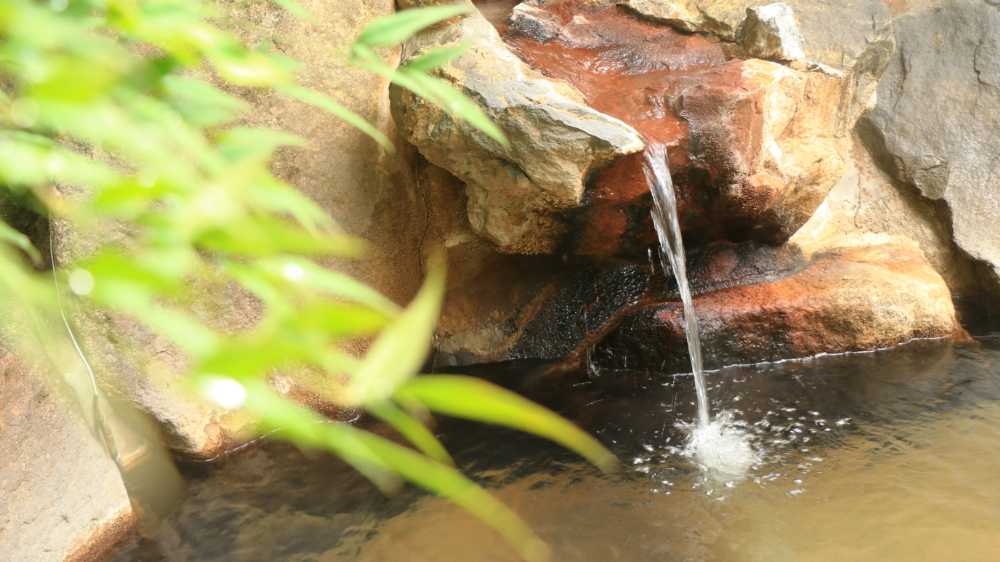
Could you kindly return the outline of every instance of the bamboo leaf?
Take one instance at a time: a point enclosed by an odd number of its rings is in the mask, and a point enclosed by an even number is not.
[[[370,405],[366,408],[370,413],[393,427],[405,438],[427,456],[443,464],[454,465],[454,461],[443,446],[429,429],[417,419],[390,402],[387,401]]]
[[[382,332],[369,349],[360,367],[354,374],[349,393],[355,404],[370,404],[384,401],[391,397],[399,386],[418,372],[429,351],[435,326],[443,299],[445,284],[445,267],[443,254],[432,255],[428,263],[429,273],[420,291],[408,307]]]
[[[266,258],[260,261],[260,266],[271,273],[303,286],[322,291],[332,296],[346,299],[372,308],[389,316],[394,316],[399,313],[400,307],[375,289],[343,273],[327,269],[310,260],[293,257]]]
[[[410,9],[401,11],[395,14],[378,18],[369,23],[356,40],[356,43],[370,47],[387,47],[397,45],[421,30],[444,20],[469,12],[470,8],[466,3],[447,6],[436,6]]]
[[[411,380],[401,387],[397,393],[401,399],[418,401],[433,411],[448,415],[517,429],[548,438],[576,452],[603,470],[613,470],[617,464],[616,458],[595,439],[565,419],[517,394],[480,379],[451,375],[425,375]]]
[[[4,222],[0,220],[0,239],[11,244],[25,252],[35,264],[40,264],[42,261],[41,255],[31,242],[29,238],[20,232],[14,229]]]
[[[502,130],[490,119],[478,104],[456,89],[448,81],[434,77],[420,71],[415,71],[405,67],[398,69],[392,68],[381,61],[373,51],[357,44],[353,49],[354,61],[358,66],[383,77],[440,107],[455,119],[463,120],[504,146],[509,146],[509,142]]]
[[[387,136],[372,125],[364,118],[338,103],[328,96],[314,90],[291,84],[278,87],[277,90],[291,98],[295,99],[324,110],[332,114],[371,137],[382,147],[390,151],[394,150],[392,143]]]
[[[294,0],[273,0],[275,3],[283,8],[291,14],[301,19],[309,17],[309,12]]]
[[[448,46],[431,49],[419,56],[407,61],[403,67],[406,71],[417,72],[427,72],[442,66],[454,59],[462,55],[467,49],[468,45],[460,45],[456,46]]]
[[[502,145],[506,147],[509,143],[504,134],[499,128],[486,114],[478,104],[457,90],[448,82],[442,79],[427,75],[404,70],[400,73],[408,75],[413,81],[421,86],[420,91],[429,92],[430,98],[435,101],[449,114],[468,123]]]
[[[510,542],[524,559],[530,562],[542,562],[549,559],[549,549],[515,513],[476,484],[451,467],[435,461],[410,449],[344,423],[330,421],[304,407],[278,396],[259,379],[243,382],[246,392],[245,407],[260,417],[263,427],[281,430],[282,436],[304,447],[325,448],[335,453],[383,489],[392,488],[390,473],[394,472],[414,484],[451,501],[495,529]]]

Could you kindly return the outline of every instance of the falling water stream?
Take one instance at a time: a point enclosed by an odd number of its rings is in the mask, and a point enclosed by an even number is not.
[[[653,205],[651,213],[659,244],[659,254],[663,271],[673,271],[676,278],[683,306],[686,339],[696,388],[698,424],[701,428],[710,424],[711,416],[704,376],[699,325],[686,273],[686,259],[678,217],[676,197],[672,180],[668,167],[666,146],[659,144],[650,144],[647,148],[644,157],[643,170],[652,195]]]
[[[663,272],[669,269],[674,273],[683,305],[684,328],[695,386],[697,405],[697,423],[690,427],[689,439],[685,453],[697,459],[702,466],[714,475],[728,479],[741,477],[758,459],[745,431],[735,423],[731,412],[722,412],[713,420],[708,399],[703,364],[698,320],[686,272],[686,259],[677,210],[677,203],[672,179],[669,171],[666,146],[659,143],[649,143],[644,154],[643,169],[653,200],[652,217],[659,243],[659,253]]]

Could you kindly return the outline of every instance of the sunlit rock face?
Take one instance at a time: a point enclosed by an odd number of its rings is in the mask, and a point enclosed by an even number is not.
[[[71,406],[72,398],[61,393],[62,373],[45,372],[22,361],[5,349],[0,349],[0,476],[0,494],[3,498],[3,506],[0,510],[0,551],[4,560],[98,560],[131,530],[136,518],[117,467],[88,428],[83,416]]]

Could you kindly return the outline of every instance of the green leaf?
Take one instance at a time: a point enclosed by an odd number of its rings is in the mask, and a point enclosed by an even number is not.
[[[362,437],[367,434],[348,425],[331,421],[308,409],[276,394],[261,379],[243,381],[244,387],[247,393],[245,407],[260,418],[262,429],[273,429],[281,431],[280,436],[304,448],[323,449],[331,451],[365,476],[383,491],[389,491],[397,487],[397,481],[390,466],[377,455]]]
[[[429,352],[435,324],[439,315],[445,288],[445,263],[443,254],[439,253],[432,256],[428,264],[429,272],[423,286],[409,306],[383,331],[370,347],[359,369],[354,374],[349,392],[354,404],[371,404],[389,399],[400,385],[415,375],[421,367]]]
[[[454,461],[443,446],[429,429],[421,422],[392,403],[387,401],[367,406],[366,409],[373,415],[392,426],[405,438],[427,456],[443,464],[454,465]]]
[[[321,291],[332,296],[342,298],[364,305],[392,317],[399,313],[400,307],[376,290],[365,284],[343,273],[325,268],[310,260],[293,257],[263,258],[259,263],[262,268],[272,274],[306,287]]]
[[[198,243],[206,249],[237,255],[256,257],[272,256],[277,254],[324,255],[347,257],[357,257],[366,249],[366,245],[358,239],[340,233],[312,233],[292,223],[269,217],[245,217],[230,220],[226,223],[206,230],[198,236]]]
[[[11,244],[25,252],[35,264],[41,264],[42,260],[41,255],[33,245],[28,237],[11,227],[3,221],[0,221],[0,239]]]
[[[516,514],[476,484],[451,467],[432,460],[410,449],[344,423],[330,422],[308,409],[278,396],[259,380],[244,383],[247,391],[246,408],[260,416],[263,426],[281,430],[284,437],[304,447],[317,448],[323,447],[335,453],[383,489],[392,486],[385,474],[395,472],[412,483],[449,500],[494,528],[514,546],[522,557],[530,562],[539,562],[550,559],[548,548]]]
[[[364,46],[356,45],[353,49],[354,61],[358,66],[384,77],[443,109],[454,118],[465,121],[502,145],[509,146],[509,142],[504,134],[475,102],[456,89],[446,80],[433,77],[423,72],[410,70],[406,68],[396,69],[383,63],[374,52]]]
[[[418,401],[431,410],[442,414],[514,428],[548,438],[576,452],[603,470],[613,470],[619,461],[595,439],[565,419],[517,394],[480,379],[451,375],[424,375],[409,381],[398,390],[397,394],[401,399]]]
[[[387,324],[387,319],[385,315],[366,307],[352,304],[319,301],[313,300],[299,310],[292,318],[290,326],[305,333],[320,333],[329,338],[357,337],[372,336]]]
[[[357,44],[372,47],[383,47],[394,46],[404,41],[416,33],[425,28],[452,17],[470,12],[470,7],[464,3],[448,6],[436,6],[410,9],[401,11],[395,14],[378,18],[369,23],[356,40]]]
[[[244,158],[259,158],[270,157],[275,150],[283,146],[303,146],[307,142],[302,137],[284,131],[264,128],[232,127],[220,134],[217,140],[217,145],[220,152],[230,161],[237,161]]]
[[[328,96],[313,90],[292,84],[275,88],[280,92],[290,97],[326,111],[332,114],[371,137],[382,147],[390,151],[394,150],[392,143],[387,136],[372,125],[364,118],[338,103]]]
[[[429,99],[435,102],[451,115],[468,123],[505,147],[509,144],[504,134],[486,114],[478,104],[457,90],[448,82],[442,79],[418,73],[403,71],[402,73],[410,76],[414,82],[421,86],[420,91],[425,92]]]
[[[459,45],[457,46],[448,46],[431,49],[419,56],[407,61],[403,67],[404,70],[412,72],[427,72],[444,65],[463,54],[467,49],[468,45]]]
[[[188,120],[197,126],[208,127],[220,125],[231,121],[250,108],[247,103],[203,81],[179,75],[168,75],[163,78],[163,83],[169,103]]]

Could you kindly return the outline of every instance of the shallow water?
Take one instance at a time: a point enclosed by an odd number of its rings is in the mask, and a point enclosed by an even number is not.
[[[1000,549],[1000,336],[969,346],[927,341],[881,352],[730,369],[708,374],[713,409],[728,411],[744,424],[762,458],[741,481],[709,480],[681,451],[685,431],[676,424],[693,419],[692,378],[635,372],[605,372],[558,383],[544,376],[518,376],[516,388],[531,392],[597,434],[624,461],[625,469],[618,475],[602,475],[570,454],[537,439],[495,428],[450,421],[438,428],[461,466],[521,514],[552,547],[557,562],[652,561],[985,561],[998,559]],[[190,496],[154,541],[136,542],[119,552],[114,561],[425,561],[500,562],[517,558],[495,533],[446,502],[410,489],[387,499],[332,458],[305,456],[285,446],[270,445],[237,456],[216,467],[187,467]],[[500,380],[516,380],[509,368],[491,373]]]

